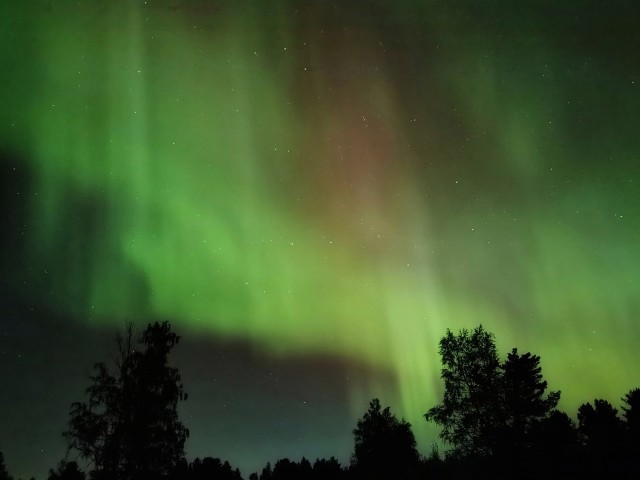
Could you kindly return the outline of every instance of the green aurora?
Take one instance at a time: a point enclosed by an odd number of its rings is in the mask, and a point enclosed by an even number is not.
[[[483,324],[495,334],[502,352],[513,346],[539,354],[551,389],[562,389],[562,407],[573,413],[578,404],[597,396],[615,400],[638,384],[640,324],[640,77],[637,70],[638,12],[581,2],[456,2],[456,8],[433,2],[346,2],[84,1],[3,2],[0,10],[1,39],[0,148],[18,153],[29,176],[28,205],[21,269],[11,287],[86,325],[116,325],[130,318],[168,318],[185,337],[196,331],[223,338],[247,340],[264,354],[282,357],[322,354],[348,358],[394,374],[394,390],[372,379],[355,382],[349,399],[354,413],[359,415],[364,400],[380,395],[413,424],[424,448],[434,437],[421,415],[440,399],[438,340],[446,331]]]

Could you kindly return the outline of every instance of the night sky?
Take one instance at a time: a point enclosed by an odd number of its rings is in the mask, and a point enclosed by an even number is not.
[[[640,382],[640,9],[636,2],[539,1],[127,0],[6,0],[0,3],[0,288],[0,449],[12,474],[42,478],[65,454],[64,431],[71,402],[82,399],[93,363],[111,358],[115,332],[127,322],[169,320],[182,339],[171,361],[180,369],[189,397],[180,410],[191,435],[186,445],[188,457],[218,456],[241,468],[244,476],[279,458],[335,456],[345,463],[353,449],[352,429],[374,395],[412,423],[422,453],[428,453],[438,431],[421,417],[442,398],[437,342],[446,331],[483,325],[494,334],[502,355],[513,347],[538,354],[551,390],[562,390],[561,407],[573,416],[579,404],[600,396],[614,402]]]

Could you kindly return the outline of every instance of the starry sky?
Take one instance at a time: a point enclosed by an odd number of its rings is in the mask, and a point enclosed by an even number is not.
[[[437,342],[446,331],[483,325],[494,334],[501,353],[513,347],[539,354],[550,388],[562,390],[561,407],[573,415],[578,405],[599,396],[616,403],[630,388],[640,386],[640,184],[640,8],[632,1],[556,1],[300,0],[79,0],[7,0],[0,4],[0,190],[3,220],[0,229],[0,450],[14,476],[42,476],[66,454],[62,434],[71,402],[82,398],[93,362],[110,359],[114,334],[126,322],[168,320],[183,338],[173,357],[190,396],[180,409],[190,433],[187,456],[219,456],[248,474],[279,458],[335,456],[346,463],[353,447],[352,430],[374,395],[412,423],[422,453],[428,453],[438,431],[421,418],[442,396]]]

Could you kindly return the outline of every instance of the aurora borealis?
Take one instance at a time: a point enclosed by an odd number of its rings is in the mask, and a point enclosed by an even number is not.
[[[55,393],[62,408],[47,424],[28,427],[28,432],[0,431],[0,449],[16,475],[41,475],[65,454],[61,437],[69,403],[81,396],[91,364],[108,354],[111,334],[127,320],[169,319],[185,341],[176,351],[190,399],[184,406],[188,454],[221,456],[238,465],[245,473],[279,457],[334,455],[346,461],[352,444],[351,429],[374,395],[411,422],[425,454],[436,434],[421,416],[441,398],[437,341],[447,331],[482,324],[493,333],[503,354],[513,346],[539,354],[551,389],[562,389],[561,407],[573,415],[578,404],[600,396],[614,402],[640,382],[640,139],[639,8],[632,2],[566,2],[294,1],[137,0],[9,2],[0,4],[0,145],[4,210],[0,336],[1,379],[11,388],[0,394],[3,422],[21,429],[33,416],[8,391]],[[46,361],[69,366],[68,378],[51,378],[36,367]],[[69,348],[33,339],[47,331]],[[40,447],[30,451],[30,440],[48,451],[35,462]],[[278,428],[266,418],[277,412]],[[88,346],[106,336],[105,345]]]

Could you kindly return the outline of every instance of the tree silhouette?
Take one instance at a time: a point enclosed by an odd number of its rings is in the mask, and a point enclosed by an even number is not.
[[[249,476],[249,480],[338,480],[342,478],[348,478],[348,472],[342,468],[339,462],[333,457],[326,459],[316,459],[313,465],[304,457],[298,462],[294,462],[287,458],[283,458],[276,461],[273,468],[270,463],[267,463],[260,476],[254,472]]]
[[[86,476],[84,472],[80,470],[78,464],[74,461],[69,462],[62,460],[59,464],[57,470],[55,471],[52,469],[49,471],[48,480],[85,480]]]
[[[496,394],[500,387],[499,360],[493,336],[480,325],[471,332],[464,328],[455,336],[449,329],[438,345],[443,366],[441,376],[444,381],[444,394],[442,403],[430,409],[425,415],[426,420],[434,422],[442,427],[440,437],[455,448],[451,453],[458,456],[489,455],[494,451],[496,427],[500,422],[500,401]]]
[[[272,474],[272,480],[311,480],[312,470],[311,465],[307,459],[303,457],[299,464],[286,458],[280,459],[275,463]]]
[[[91,386],[87,389],[88,403],[76,402],[71,406],[69,428],[64,434],[68,441],[70,449],[75,449],[93,464],[92,478],[97,480],[143,479],[168,475],[184,458],[184,444],[189,432],[178,419],[177,404],[186,397],[178,370],[167,365],[167,357],[180,338],[172,332],[168,322],[156,323],[147,326],[140,336],[136,334],[132,325],[127,327],[125,336],[117,336],[118,353],[114,373],[102,362],[95,365],[95,373],[91,378]]]
[[[4,462],[4,457],[2,452],[0,450],[0,480],[13,480],[13,479],[9,474],[7,470],[6,466]]]
[[[371,400],[368,410],[358,422],[354,430],[355,444],[354,453],[352,457],[352,469],[357,477],[371,479],[406,478],[416,469],[419,458],[416,448],[416,442],[410,424],[403,419],[399,420],[391,413],[389,407],[382,409],[378,398]]]
[[[309,461],[304,456],[298,464],[298,474],[297,478],[300,480],[310,480],[312,477],[312,467]]]
[[[259,480],[272,480],[273,476],[273,473],[272,468],[270,462],[267,462],[266,466],[263,469],[259,478]]]
[[[629,470],[633,471],[637,477],[640,472],[640,388],[635,388],[630,391],[622,398],[623,404],[622,406],[624,425],[626,429],[626,435],[627,443],[625,452],[629,465]]]
[[[502,408],[501,429],[500,448],[507,451],[511,457],[522,454],[530,445],[530,434],[534,425],[546,418],[553,412],[560,398],[560,391],[554,391],[545,396],[547,383],[542,376],[539,356],[528,353],[519,355],[515,347],[508,355],[507,359],[501,367],[501,392],[495,392],[502,395]]]
[[[429,421],[433,421],[443,428],[439,436],[453,447],[446,455],[462,476],[474,476],[480,473],[496,478],[512,478],[526,470],[531,474],[535,469],[534,463],[540,460],[541,453],[536,451],[538,441],[542,438],[543,421],[549,418],[559,401],[560,392],[547,392],[547,382],[543,379],[539,356],[529,353],[521,354],[514,348],[500,364],[493,336],[480,325],[471,332],[463,328],[456,336],[449,329],[440,342],[439,349],[443,366],[441,377],[444,381],[444,394],[442,403],[430,409],[424,417]]]
[[[586,452],[585,463],[591,472],[601,475],[611,475],[621,464],[621,460],[623,456],[624,438],[624,430],[622,422],[617,414],[617,410],[607,400],[595,399],[593,406],[589,403],[581,405],[578,410],[578,431]]]
[[[629,431],[634,442],[640,441],[640,388],[634,388],[622,398],[623,404],[622,408],[624,420],[626,427]]]
[[[238,469],[233,469],[230,464],[226,461],[223,463],[220,459],[211,457],[206,457],[201,460],[197,457],[189,466],[188,480],[208,480],[212,479],[221,480],[243,480]]]
[[[316,459],[313,466],[313,473],[312,478],[315,480],[337,480],[345,477],[345,472],[336,458],[332,457],[328,459]]]
[[[572,466],[576,463],[578,444],[577,430],[572,420],[566,413],[554,409],[549,415],[532,426],[531,439],[533,450],[533,455],[536,462],[543,470],[553,466],[557,466],[561,465]]]
[[[596,399],[593,406],[589,403],[584,404],[579,407],[578,412],[579,431],[585,444],[598,450],[614,443],[621,438],[622,428],[622,423],[617,414],[617,409],[612,406],[608,401],[600,399]]]

